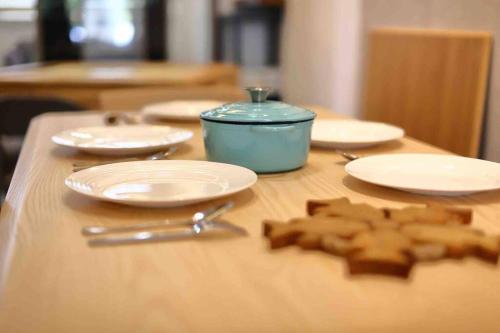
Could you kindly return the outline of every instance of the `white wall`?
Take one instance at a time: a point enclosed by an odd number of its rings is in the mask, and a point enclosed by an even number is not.
[[[361,55],[360,51],[362,36],[361,23],[362,19],[361,14],[362,4],[361,0],[334,0],[335,7],[334,18],[334,53],[332,99],[332,108],[336,111],[353,117],[359,114],[360,99],[359,98],[359,88],[361,84]]]
[[[282,67],[283,96],[285,101],[298,104],[311,103],[332,107],[331,91],[333,84],[333,16],[334,9],[333,2],[329,0],[304,1],[300,0],[288,0],[284,18],[281,61]]]
[[[361,0],[316,0],[312,1],[290,0],[286,4],[286,8],[283,32],[283,41],[281,58],[282,66],[283,95],[285,100],[291,103],[304,104],[319,104],[330,108],[340,113],[355,116],[358,110],[359,60],[361,9]]]
[[[212,33],[211,0],[170,0],[167,2],[168,42],[168,47],[169,59],[174,62],[185,63],[204,63],[209,62],[212,58]]]

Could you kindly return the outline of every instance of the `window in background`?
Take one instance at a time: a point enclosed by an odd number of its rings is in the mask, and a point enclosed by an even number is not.
[[[44,60],[79,59],[91,60],[102,59],[165,59],[165,18],[166,12],[164,0],[40,0],[39,6],[40,14],[40,28]]]
[[[111,0],[88,0],[84,1],[70,0],[69,2],[70,26],[69,37],[72,43],[81,45],[82,58],[87,59],[114,58],[142,58],[145,52],[144,23],[144,9],[145,1]]]
[[[36,16],[35,6],[36,4],[36,0],[0,0],[0,21],[12,21],[16,22],[29,21],[33,21]]]

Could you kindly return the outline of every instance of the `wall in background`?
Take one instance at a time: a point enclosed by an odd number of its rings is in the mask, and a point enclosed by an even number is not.
[[[283,98],[288,102],[298,104],[317,104],[332,107],[331,91],[333,84],[332,76],[333,68],[333,16],[334,9],[333,2],[329,0],[304,1],[298,0],[287,0],[282,35],[282,53],[281,57]]]
[[[186,63],[203,63],[210,62],[212,58],[212,31],[211,0],[169,0],[167,6],[167,22],[168,56],[170,61]]]
[[[317,0],[313,1],[289,0],[286,4],[281,61],[282,67],[283,96],[287,102],[301,104],[319,104],[330,108],[340,113],[353,116],[357,114],[359,100],[358,95],[359,86],[360,50],[361,0]]]
[[[494,42],[493,47],[490,82],[486,113],[485,143],[483,157],[490,160],[500,162],[500,42],[500,19],[500,1],[494,0],[364,0],[362,9],[363,15],[363,28],[365,32],[374,27],[383,26],[417,27],[428,28],[473,30],[488,31],[493,33]]]
[[[361,27],[362,0],[332,0],[334,3],[334,54],[332,100],[333,110],[354,117],[358,115],[360,103],[359,94],[359,88],[361,85],[361,54],[360,50],[362,46],[361,41],[362,34]]]

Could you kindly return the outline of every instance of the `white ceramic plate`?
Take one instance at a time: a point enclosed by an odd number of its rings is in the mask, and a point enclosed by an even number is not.
[[[398,127],[382,123],[374,122],[351,120],[316,120],[313,125],[311,141],[313,146],[342,149],[352,149],[369,147],[390,141],[402,138],[404,135],[404,130]]]
[[[74,191],[96,199],[135,206],[148,207],[172,207],[192,204],[225,196],[241,191],[253,185],[257,180],[257,176],[253,171],[239,166],[214,162],[183,160],[166,160],[162,161],[140,161],[119,163],[97,166],[74,173],[65,179],[65,184]]]
[[[187,130],[165,126],[137,125],[132,126],[96,127],[90,127],[80,128],[64,131],[52,137],[53,142],[60,145],[75,148],[90,153],[102,155],[123,155],[138,154],[157,151],[162,149],[188,140],[192,137],[193,133]]]
[[[348,163],[345,167],[346,172],[356,178],[371,183],[426,195],[464,195],[476,192],[500,189],[500,164],[482,160],[450,155],[426,154],[389,154],[385,155],[378,155],[362,158]]]
[[[221,101],[206,100],[192,101],[185,100],[187,101],[174,101],[162,103],[148,105],[143,108],[142,112],[144,116],[151,117],[158,119],[171,120],[194,121],[199,121],[200,113],[220,106],[225,103]]]

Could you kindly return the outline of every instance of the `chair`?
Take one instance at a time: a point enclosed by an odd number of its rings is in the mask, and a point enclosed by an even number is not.
[[[380,28],[372,31],[369,38],[369,48],[364,89],[363,110],[363,117],[368,120],[382,121],[403,127],[410,136],[464,156],[477,157],[479,152],[489,69],[492,39],[490,33],[484,32],[451,31],[387,28]]]
[[[32,118],[45,112],[64,111],[74,111],[83,110],[80,106],[58,98],[37,97],[27,96],[0,96],[0,161],[1,165],[0,174],[0,192],[7,190],[10,177],[18,157],[22,143],[23,137],[27,130],[30,122]]]
[[[212,86],[195,86],[172,88],[168,87],[164,88],[137,88],[108,90],[101,93],[99,97],[101,109],[117,111],[122,110],[138,110],[147,104],[177,100],[219,100],[228,102],[245,100],[249,98],[242,89],[236,86],[231,86],[216,85]]]

